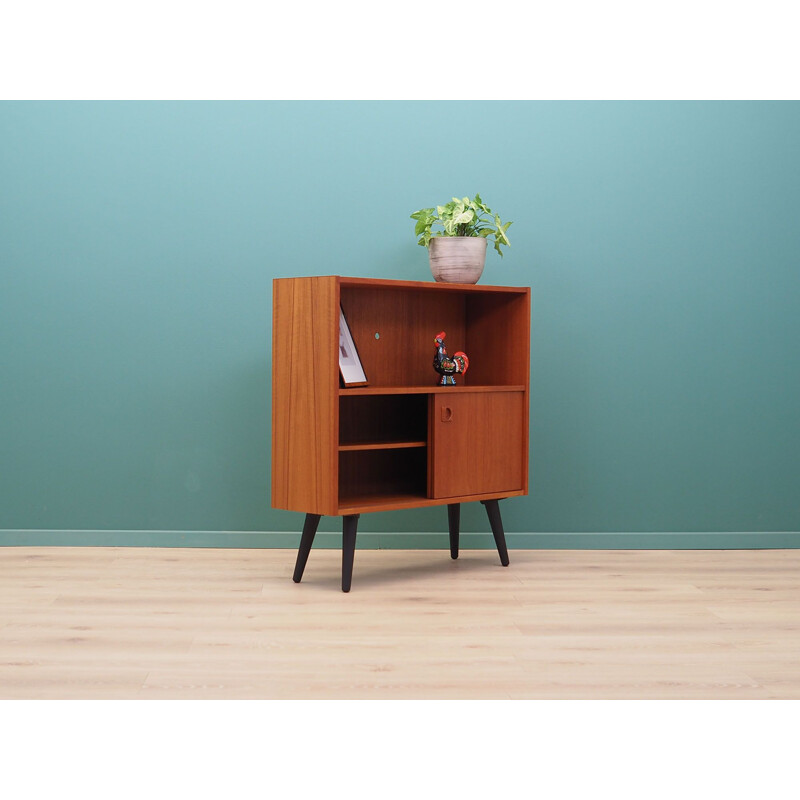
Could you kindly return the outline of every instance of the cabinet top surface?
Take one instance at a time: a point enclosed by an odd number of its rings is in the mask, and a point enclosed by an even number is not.
[[[309,278],[313,277],[318,278],[322,277],[335,279],[340,287],[387,288],[440,291],[479,292],[503,292],[521,294],[530,293],[530,287],[521,287],[452,283],[443,283],[432,281],[413,281],[373,278],[366,278],[332,275],[330,276],[303,276]],[[298,278],[276,278],[275,281],[284,280],[294,280]]]

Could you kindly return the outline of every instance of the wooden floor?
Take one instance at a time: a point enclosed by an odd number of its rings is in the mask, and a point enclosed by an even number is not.
[[[357,550],[352,592],[340,592],[340,552],[313,549],[301,585],[291,582],[295,554],[288,550],[0,547],[0,698],[420,698],[800,698],[800,550],[741,551],[510,551],[511,567],[502,568],[494,551],[464,551],[456,562],[444,551]]]

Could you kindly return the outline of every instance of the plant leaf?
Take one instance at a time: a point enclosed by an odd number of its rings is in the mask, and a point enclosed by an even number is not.
[[[506,232],[512,223],[503,223],[498,215],[493,213],[477,192],[472,200],[468,197],[459,198],[454,196],[446,204],[418,210],[409,216],[416,221],[415,235],[419,237],[418,244],[422,246],[429,246],[431,238],[445,236],[478,236],[486,239],[493,237],[495,250],[503,257],[501,246],[511,246]],[[431,231],[434,224],[441,226],[444,230],[435,232]]]

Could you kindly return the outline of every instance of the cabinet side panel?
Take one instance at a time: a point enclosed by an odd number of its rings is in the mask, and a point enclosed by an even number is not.
[[[335,514],[337,507],[337,429],[336,404],[338,396],[338,314],[336,277],[277,279],[273,282],[273,334],[272,491],[272,506],[276,508],[325,515]]]
[[[527,496],[529,489],[529,464],[530,434],[530,352],[531,330],[531,293],[529,288],[525,298],[522,327],[523,331],[523,338],[526,344],[525,349],[526,354],[524,368],[525,384],[527,388],[524,394],[523,409],[523,435],[522,439],[523,475],[523,490]]]

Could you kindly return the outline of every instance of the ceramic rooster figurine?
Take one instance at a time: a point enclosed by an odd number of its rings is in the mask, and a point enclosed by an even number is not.
[[[436,351],[433,362],[434,370],[442,376],[438,385],[455,385],[456,382],[454,376],[455,373],[466,373],[469,365],[469,360],[467,356],[464,352],[456,352],[452,357],[448,357],[444,342],[447,333],[443,331],[436,335],[435,342]]]

